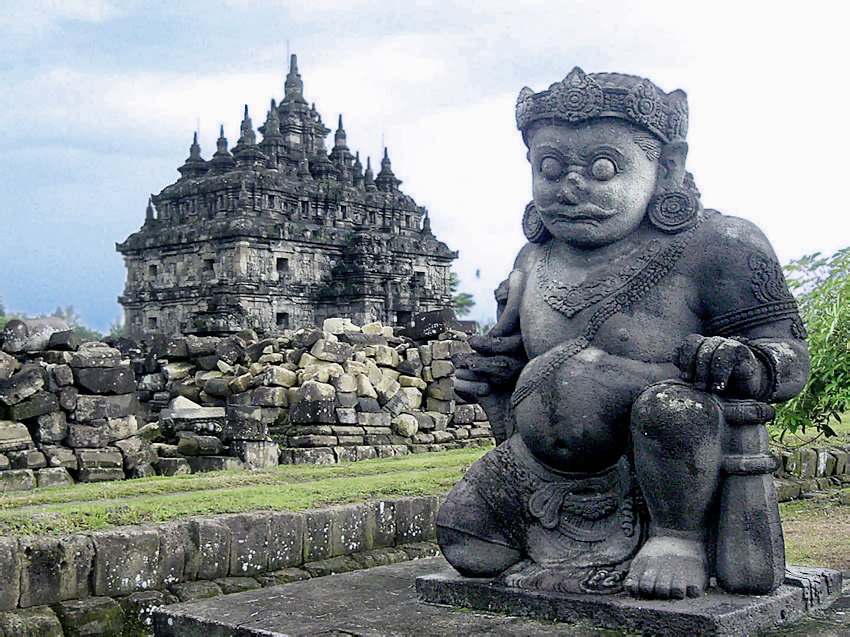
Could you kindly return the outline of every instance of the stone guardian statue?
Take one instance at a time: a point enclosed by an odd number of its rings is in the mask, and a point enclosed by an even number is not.
[[[500,444],[474,464],[448,496],[438,515],[438,541],[448,561],[464,576],[492,578],[506,586],[566,592],[616,593],[625,590],[636,596],[663,599],[701,596],[713,575],[729,593],[761,594],[772,591],[784,581],[784,548],[764,423],[774,415],[770,404],[787,400],[803,389],[810,371],[804,329],[770,244],[752,223],[703,208],[692,176],[686,171],[688,110],[684,92],[665,93],[647,79],[614,73],[586,74],[576,67],[560,82],[537,94],[525,87],[519,96],[516,115],[531,163],[533,198],[522,219],[528,242],[516,258],[513,272],[497,291],[500,319],[488,335],[469,340],[476,353],[457,356],[456,392],[483,405]]]

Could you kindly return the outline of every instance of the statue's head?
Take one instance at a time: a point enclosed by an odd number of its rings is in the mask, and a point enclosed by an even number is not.
[[[638,77],[618,74],[586,74],[576,67],[564,80],[537,94],[525,87],[520,94],[517,106],[517,122],[529,151],[528,157],[532,167],[534,201],[526,210],[523,227],[530,241],[543,242],[551,235],[573,245],[590,248],[608,244],[624,238],[640,226],[649,211],[649,221],[664,232],[679,232],[692,226],[699,218],[698,194],[685,171],[687,148],[685,141],[688,123],[686,95],[681,90],[666,94],[649,81]]]

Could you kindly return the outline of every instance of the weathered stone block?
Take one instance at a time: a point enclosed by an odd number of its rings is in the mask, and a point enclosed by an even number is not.
[[[313,577],[322,577],[339,573],[344,573],[354,571],[361,568],[356,559],[346,555],[304,564],[303,568]]]
[[[137,436],[132,436],[122,440],[115,441],[112,446],[118,448],[123,457],[123,466],[125,471],[130,472],[140,465],[150,464],[156,461],[157,457],[149,442]]]
[[[50,445],[42,445],[42,451],[45,455],[49,467],[61,467],[75,472],[78,467],[78,461],[76,455],[72,450],[65,447]]]
[[[162,585],[158,572],[159,556],[159,538],[156,529],[144,527],[126,527],[108,531],[90,533],[95,551],[92,580],[93,594],[114,596],[128,594],[138,590],[157,588]]]
[[[303,546],[305,527],[305,517],[302,513],[269,512],[268,517],[269,526],[268,555],[268,570],[277,570],[287,567],[301,565],[303,556]]]
[[[0,610],[12,610],[16,608],[19,602],[20,592],[21,555],[19,549],[17,538],[0,537],[0,571],[3,575],[4,584],[0,588]]]
[[[222,454],[224,450],[223,444],[220,439],[214,436],[207,436],[191,433],[193,432],[181,432],[181,436],[178,443],[178,453],[185,456],[213,456]]]
[[[27,491],[34,489],[36,485],[35,473],[30,469],[19,469],[17,470],[8,470],[0,472],[0,493],[6,492]]]
[[[280,452],[278,443],[268,441],[235,440],[231,443],[230,450],[231,455],[238,457],[245,464],[245,468],[250,469],[257,469],[275,466],[279,463],[279,458]]]
[[[153,629],[153,613],[156,608],[178,602],[178,598],[171,593],[157,590],[135,592],[116,599],[121,607],[124,614],[124,630],[123,635],[149,635]]]
[[[66,437],[68,428],[66,414],[61,411],[55,411],[38,416],[34,432],[35,436],[40,442],[49,444],[61,442]]]
[[[66,635],[80,636],[87,635],[101,635],[118,636],[122,634],[124,626],[124,613],[118,602],[109,597],[93,597],[84,599],[59,602],[53,608],[59,620]]]
[[[115,419],[135,415],[139,410],[138,401],[133,393],[112,396],[97,396],[81,395],[77,397],[74,413],[74,419],[81,423],[102,419]]]
[[[0,634],[10,637],[24,636],[53,637],[64,637],[62,626],[58,618],[51,608],[46,605],[18,610],[13,612],[0,612]]]
[[[286,407],[288,404],[288,393],[287,388],[278,386],[268,386],[264,387],[258,387],[251,392],[251,405],[271,407]]]
[[[73,370],[69,365],[65,364],[54,365],[50,371],[50,375],[54,384],[58,387],[63,387],[72,385],[74,381]]]
[[[426,411],[431,412],[435,412],[447,415],[453,414],[457,405],[454,400],[450,400],[446,401],[431,397],[427,397],[426,402]]]
[[[19,537],[19,553],[21,557],[21,585],[19,606],[28,607],[44,604],[52,604],[60,601],[85,597],[89,595],[89,577],[92,570],[94,555],[94,545],[88,536],[69,536],[61,538],[45,537]]]
[[[257,574],[267,570],[269,561],[270,518],[266,512],[261,513],[251,513],[223,516],[218,518],[219,523],[230,529],[231,533],[230,556],[230,576],[244,576]]]
[[[45,382],[43,370],[39,366],[33,365],[27,365],[7,379],[0,380],[0,403],[12,406],[34,395],[44,387]]]
[[[450,378],[441,378],[429,384],[425,392],[427,396],[443,401],[449,401],[454,399],[455,397],[453,385],[453,380]]]
[[[319,400],[307,401],[302,399],[290,408],[289,418],[292,423],[335,423],[334,400]]]
[[[189,521],[191,542],[195,550],[191,558],[185,562],[184,572],[186,579],[214,579],[227,576],[230,570],[231,538],[231,532],[229,527],[214,519],[196,518]]]
[[[288,445],[292,447],[317,447],[334,446],[338,444],[338,440],[336,436],[328,435],[319,435],[307,434],[309,435],[290,436],[287,440]]]
[[[198,581],[189,581],[169,586],[168,590],[178,598],[181,602],[185,602],[194,600],[205,599],[222,595],[222,590],[214,581],[200,580]]]
[[[165,390],[167,386],[167,382],[163,375],[159,372],[155,373],[142,375],[135,388],[142,392],[160,392]],[[107,393],[105,392],[93,392],[96,393]]]
[[[196,457],[190,457],[186,458],[191,468],[193,473],[244,469],[244,464],[237,458],[225,456],[198,456]]]
[[[338,407],[336,410],[336,419],[340,424],[347,425],[356,425],[358,421],[357,418],[357,411],[353,408],[348,408]]]
[[[39,469],[47,466],[46,458],[43,453],[35,449],[26,449],[28,450],[11,451],[6,453],[12,469]]]
[[[422,496],[400,499],[393,501],[396,524],[396,532],[395,545],[426,541],[434,541],[436,534],[436,516],[439,505],[439,496]]]
[[[75,451],[78,460],[80,469],[103,468],[122,468],[123,464],[123,458],[120,452],[115,450],[79,449]]]
[[[158,524],[156,528],[159,539],[159,561],[157,565],[158,579],[162,584],[167,585],[184,581],[187,563],[197,563],[196,547],[192,540],[192,532],[193,528],[191,522],[187,520],[180,520]]]
[[[87,368],[73,368],[74,381],[78,387],[94,394],[128,394],[136,390],[135,375],[128,367],[114,367],[110,368],[91,367]],[[149,387],[139,387],[153,391],[158,391],[164,388],[164,382],[158,373],[159,384],[156,389]]]
[[[4,352],[0,351],[0,380],[6,380],[10,378],[14,372],[17,366],[17,360],[12,356]]]
[[[7,415],[10,420],[20,421],[36,417],[51,412],[60,410],[58,398],[54,394],[44,391],[39,391],[22,401],[8,407],[7,411]]]
[[[289,458],[280,457],[282,462],[289,459],[291,464],[306,464],[323,466],[336,464],[336,458],[332,447],[317,447],[315,448],[302,448],[290,450],[290,454]]]
[[[400,390],[399,390],[383,405],[383,409],[388,412],[392,416],[396,416],[409,407],[406,393]]]
[[[30,433],[26,425],[18,422],[6,421],[0,420],[0,452],[6,452],[30,448],[34,446]]]
[[[58,394],[58,398],[60,407],[67,412],[71,412],[75,410],[79,392],[77,388],[71,386],[67,386],[61,388]]]
[[[189,356],[196,357],[206,355],[213,354],[219,339],[215,337],[199,337],[194,335],[190,335],[184,338]]]
[[[37,488],[59,487],[70,486],[75,482],[66,469],[62,467],[49,467],[40,469],[36,472]]]
[[[418,429],[418,421],[412,414],[400,414],[391,421],[393,431],[397,434],[404,437],[410,437],[417,433]]]
[[[69,363],[72,368],[113,368],[119,366],[121,361],[121,353],[116,349],[107,346],[95,347],[91,347],[92,343],[87,343],[73,354]]]
[[[329,341],[325,339],[319,339],[310,350],[310,354],[320,360],[329,362],[342,363],[350,358],[354,350],[353,346],[347,343],[336,341]]]
[[[355,455],[355,460],[359,461],[377,458],[377,452],[373,446],[365,445],[362,445],[354,447]]]

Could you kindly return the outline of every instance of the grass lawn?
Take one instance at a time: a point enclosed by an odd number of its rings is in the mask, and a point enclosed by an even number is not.
[[[488,448],[470,448],[439,453],[422,454],[328,466],[302,465],[284,465],[260,471],[235,471],[76,485],[0,496],[0,535],[58,535],[105,529],[113,526],[170,520],[193,515],[210,515],[261,510],[295,511],[378,498],[445,493]]]

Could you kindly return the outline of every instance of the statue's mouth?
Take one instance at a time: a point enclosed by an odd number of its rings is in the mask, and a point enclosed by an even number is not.
[[[554,206],[546,209],[545,212],[554,222],[583,223],[599,222],[613,217],[617,211],[603,209],[593,204],[585,202],[576,205]]]

